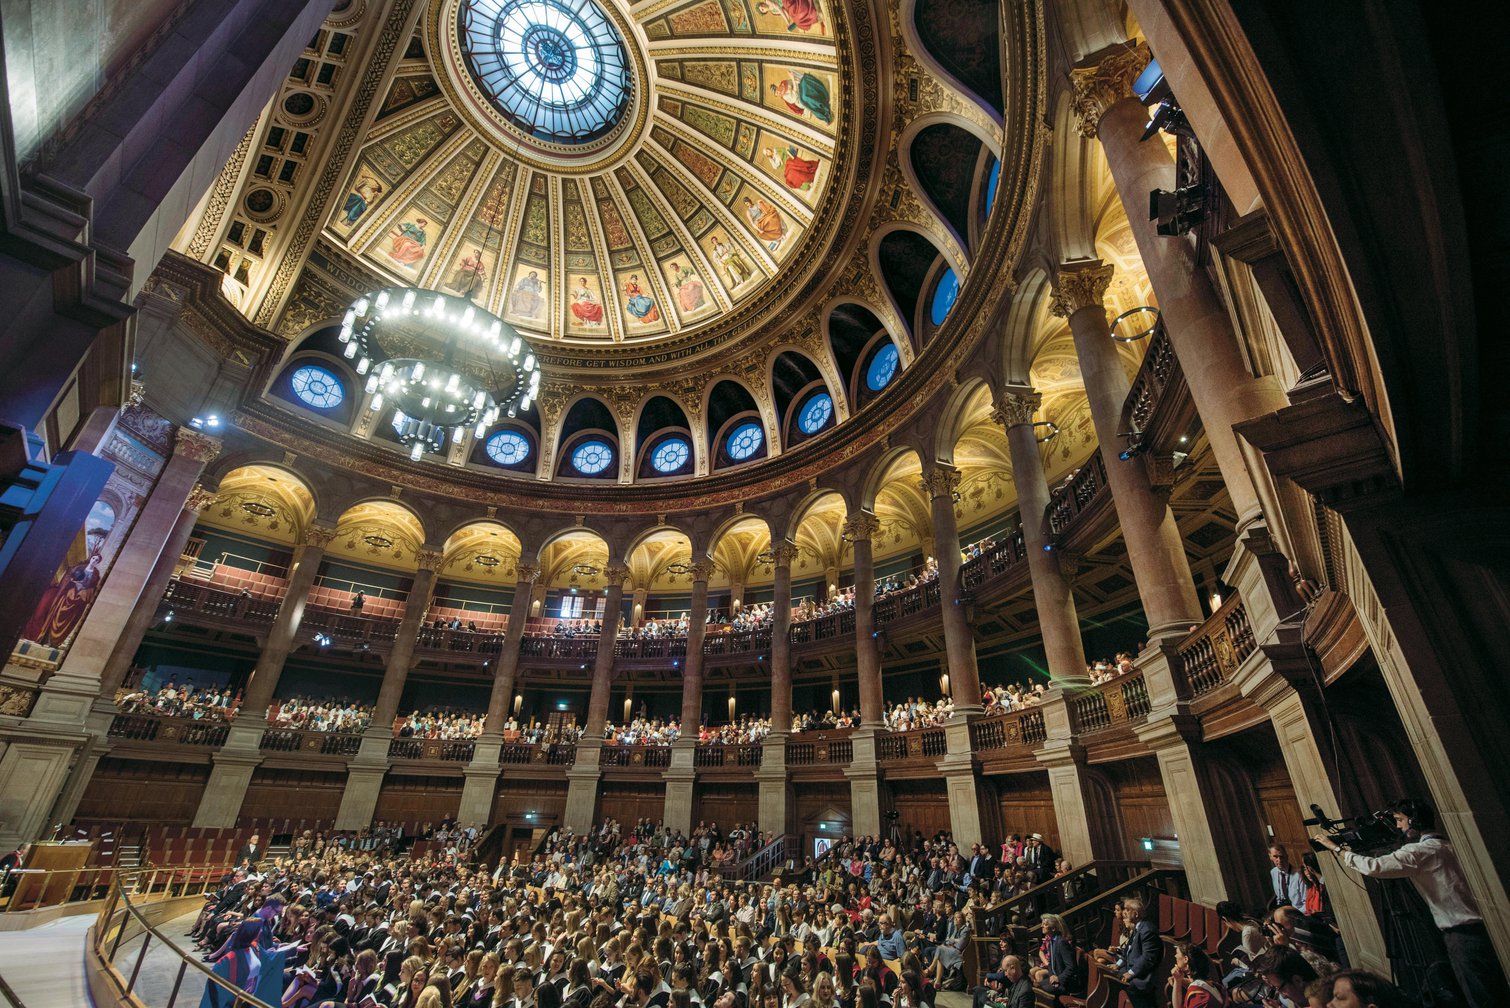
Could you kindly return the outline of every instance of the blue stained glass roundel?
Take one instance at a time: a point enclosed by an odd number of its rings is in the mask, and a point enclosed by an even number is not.
[[[305,365],[294,371],[290,377],[290,385],[295,395],[308,406],[318,409],[327,410],[335,408],[341,404],[345,396],[344,386],[341,380],[333,373],[321,367],[313,365]]]
[[[485,452],[491,460],[502,466],[514,466],[524,461],[530,455],[530,444],[527,438],[515,431],[506,429],[498,431],[488,438],[485,444]]]
[[[810,397],[804,406],[798,418],[798,426],[803,433],[811,435],[821,431],[829,422],[834,412],[832,399],[827,392],[819,392]]]
[[[930,317],[934,326],[939,326],[945,321],[958,296],[959,284],[957,276],[952,268],[946,270],[937,283],[931,303]]]
[[[763,432],[759,424],[751,421],[738,426],[728,437],[726,444],[729,456],[736,461],[742,461],[754,455],[760,448],[763,442]]]
[[[458,19],[459,42],[470,74],[489,101],[517,127],[546,141],[568,144],[586,143],[613,131],[630,104],[632,81],[627,53],[620,32],[596,0],[461,0]]]
[[[580,473],[586,475],[595,475],[604,471],[613,463],[614,454],[611,446],[603,441],[589,440],[578,445],[574,450],[572,456],[573,467]]]
[[[867,372],[866,382],[871,391],[881,391],[891,382],[897,371],[899,362],[899,356],[895,345],[887,343],[873,358]]]
[[[690,458],[690,444],[682,438],[668,438],[657,447],[652,456],[652,465],[656,471],[663,473],[672,473],[681,469]]]

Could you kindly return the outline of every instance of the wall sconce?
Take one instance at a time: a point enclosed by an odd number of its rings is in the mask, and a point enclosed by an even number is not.
[[[840,691],[837,687],[832,690],[831,703],[832,710],[836,713],[840,713]]]
[[[513,705],[513,710],[516,715],[518,715],[522,708],[523,698],[522,694],[516,694]]]
[[[942,673],[939,678],[939,685],[942,696],[951,696],[950,683],[950,678],[948,673]]]
[[[728,716],[731,723],[733,722],[735,716],[736,706],[736,697],[732,692],[728,698]]]
[[[1210,609],[1213,614],[1220,608],[1223,603],[1223,595],[1218,591],[1212,591],[1209,598]]]

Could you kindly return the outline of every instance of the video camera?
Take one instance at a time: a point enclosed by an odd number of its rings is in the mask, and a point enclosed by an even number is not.
[[[1360,854],[1370,855],[1394,850],[1402,836],[1395,825],[1393,812],[1383,810],[1350,819],[1344,818],[1335,820],[1328,817],[1319,805],[1313,804],[1309,807],[1315,817],[1303,820],[1303,825],[1320,827],[1327,833],[1334,843]],[[1327,849],[1311,839],[1310,844],[1313,850],[1320,852]]]

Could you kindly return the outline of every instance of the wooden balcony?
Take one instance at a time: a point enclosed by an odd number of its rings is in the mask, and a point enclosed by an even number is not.
[[[360,747],[362,736],[357,734],[311,731],[288,728],[268,728],[263,734],[258,748],[265,752],[348,757],[356,755]]]
[[[911,763],[922,763],[930,766],[947,753],[946,733],[943,727],[929,727],[906,732],[892,732],[877,735],[877,760],[888,765]]]
[[[1241,665],[1255,650],[1256,644],[1243,601],[1235,590],[1218,609],[1177,647],[1179,670],[1191,695],[1197,697],[1215,690],[1231,679]]]
[[[786,761],[789,767],[830,766],[846,766],[853,760],[853,744],[850,737],[851,729],[834,729],[822,731],[806,732],[790,736],[786,744]]]
[[[701,768],[758,768],[762,764],[763,746],[759,744],[726,745],[712,744],[698,746],[694,753],[694,766]]]
[[[1098,451],[1092,454],[1085,464],[1071,477],[1052,490],[1050,500],[1045,513],[1049,535],[1056,546],[1063,546],[1072,540],[1082,538],[1077,533],[1097,524],[1096,518],[1107,514],[1113,509],[1102,452]]]
[[[175,618],[185,615],[193,615],[212,625],[224,625],[240,628],[269,626],[275,621],[281,605],[281,597],[264,598],[242,595],[240,591],[189,578],[178,578],[169,582],[160,608],[172,612]]]
[[[110,738],[126,741],[214,749],[224,744],[230,729],[229,723],[216,720],[169,717],[150,714],[117,714],[106,733]]]
[[[1039,708],[1030,709],[989,716],[978,720],[971,725],[972,750],[977,753],[987,753],[1011,749],[1031,749],[1042,745],[1046,739],[1046,731],[1043,713]]]
[[[420,760],[449,763],[469,763],[475,754],[475,741],[420,738],[395,738],[390,742],[388,754],[391,759],[414,761]]]
[[[1197,416],[1181,367],[1162,324],[1156,329],[1124,404],[1121,425],[1122,430],[1139,432],[1143,444],[1156,452],[1167,454],[1177,449],[1180,443],[1179,438],[1188,432]]]
[[[1132,672],[1073,696],[1068,700],[1073,726],[1078,734],[1087,734],[1135,725],[1146,720],[1149,710],[1149,698],[1142,672]]]

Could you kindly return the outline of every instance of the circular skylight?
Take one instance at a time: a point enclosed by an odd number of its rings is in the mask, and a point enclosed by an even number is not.
[[[690,458],[690,446],[686,440],[681,438],[668,438],[657,447],[652,456],[652,465],[656,471],[663,473],[672,473],[681,469]]]
[[[586,143],[612,131],[629,107],[632,84],[627,53],[619,31],[595,0],[461,0],[458,20],[459,42],[469,73],[492,104],[520,129],[547,141],[568,144]]]
[[[578,445],[572,453],[572,465],[582,475],[595,475],[607,469],[613,463],[613,448],[605,442],[597,440],[589,440]]]
[[[759,450],[763,442],[763,432],[759,424],[751,421],[738,426],[728,437],[726,444],[729,456],[736,461],[741,461],[749,458]]]
[[[313,365],[304,365],[294,371],[290,377],[290,385],[296,397],[310,407],[324,410],[333,409],[341,404],[345,397],[344,385],[336,375],[321,367]]]
[[[881,391],[891,382],[898,368],[899,358],[895,345],[887,343],[873,358],[867,372],[867,385],[871,391]]]
[[[803,433],[811,435],[821,431],[828,423],[833,414],[833,401],[827,392],[819,392],[810,397],[804,406],[798,418],[798,426]]]
[[[528,439],[516,431],[504,429],[495,433],[485,442],[485,451],[489,458],[496,463],[503,466],[514,466],[524,461],[530,455],[530,445]]]

